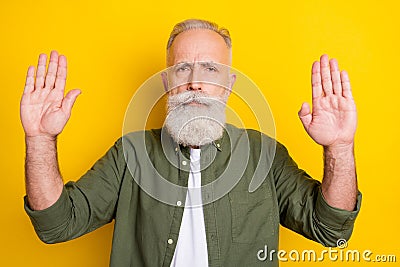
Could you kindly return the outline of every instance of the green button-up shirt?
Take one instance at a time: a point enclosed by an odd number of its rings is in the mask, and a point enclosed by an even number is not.
[[[322,196],[319,181],[313,179],[296,165],[283,145],[257,131],[241,129],[227,125],[223,138],[201,148],[201,161],[202,193],[209,266],[278,266],[278,259],[260,261],[256,254],[267,245],[269,250],[278,250],[279,224],[326,246],[336,246],[336,241],[341,238],[348,240],[361,204],[361,194],[359,193],[355,210],[350,212],[329,206]],[[84,175],[76,182],[67,182],[58,201],[46,210],[36,211],[30,209],[25,196],[25,208],[40,239],[47,243],[63,242],[78,237],[114,220],[115,225],[110,263],[113,267],[136,266],[170,266],[177,242],[184,209],[190,164],[189,148],[178,146],[166,132],[160,129],[130,133],[121,137],[107,153]]]

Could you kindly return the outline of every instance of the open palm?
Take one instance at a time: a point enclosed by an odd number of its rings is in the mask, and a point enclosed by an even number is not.
[[[299,116],[305,129],[312,139],[319,144],[325,146],[348,145],[353,143],[357,124],[357,116],[356,107],[352,95],[349,79],[347,73],[339,70],[337,61],[334,59],[329,60],[327,55],[322,55],[319,61],[314,62],[312,69],[312,112],[308,103],[303,103],[301,110],[299,112]]]
[[[81,92],[78,90],[71,90],[64,98],[64,94],[67,71],[67,62],[65,56],[59,56],[57,51],[51,52],[49,66],[46,74],[46,67],[47,57],[44,53],[39,56],[38,64],[35,78],[35,67],[29,66],[28,70],[24,92],[21,100],[20,109],[21,120],[26,136],[32,137],[35,136],[42,136],[55,137],[63,130],[71,114],[72,107],[77,97]]]

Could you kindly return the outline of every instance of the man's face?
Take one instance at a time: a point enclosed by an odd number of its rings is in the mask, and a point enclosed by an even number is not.
[[[169,67],[167,71],[162,74],[164,85],[168,92],[168,108],[167,117],[165,121],[165,127],[176,142],[180,144],[195,147],[210,143],[220,138],[223,133],[225,122],[225,105],[235,78],[236,77],[229,72],[231,60],[230,50],[227,46],[223,38],[217,33],[213,31],[196,29],[183,32],[178,35],[170,48],[167,63]]]
[[[176,87],[169,91],[169,95],[175,95],[187,91],[198,91],[210,96],[221,97],[229,93],[229,89],[233,84],[235,76],[229,75],[229,67],[231,63],[231,52],[224,40],[219,34],[211,30],[201,29],[192,29],[179,34],[175,39],[170,48],[167,63],[170,68],[177,74],[189,77],[186,82]],[[204,75],[208,75],[208,78],[211,83],[207,83],[207,77],[204,81]],[[218,76],[212,77],[212,75],[216,75],[215,71],[219,72]],[[167,79],[174,80],[171,74]],[[212,82],[223,85],[223,86],[214,85]]]

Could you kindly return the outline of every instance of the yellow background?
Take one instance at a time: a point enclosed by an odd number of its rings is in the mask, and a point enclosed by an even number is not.
[[[19,119],[19,102],[28,65],[36,64],[38,54],[56,49],[69,57],[68,89],[81,88],[83,93],[78,99],[69,123],[59,138],[59,158],[64,180],[74,180],[80,177],[113,143],[121,134],[124,113],[132,95],[145,79],[164,68],[165,46],[170,30],[176,22],[192,17],[212,20],[229,28],[233,39],[233,66],[245,73],[261,88],[271,107],[276,122],[277,138],[286,145],[298,164],[316,178],[322,175],[322,151],[306,134],[297,116],[301,103],[311,99],[310,80],[311,63],[323,53],[336,57],[341,67],[348,70],[359,113],[359,125],[356,137],[356,156],[360,190],[364,196],[362,208],[348,249],[370,249],[376,254],[396,254],[400,258],[399,243],[399,156],[399,89],[400,33],[399,4],[395,1],[200,1],[106,1],[102,0],[92,1],[3,1],[0,5],[0,87],[1,93],[0,116],[1,221],[0,266],[108,266],[112,232],[111,224],[79,239],[62,244],[46,245],[40,242],[23,210],[24,182],[24,135]],[[321,252],[323,247],[283,228],[279,247],[288,251],[294,249],[314,249]],[[322,263],[286,263],[281,266],[394,266],[398,264],[332,263],[327,260]]]

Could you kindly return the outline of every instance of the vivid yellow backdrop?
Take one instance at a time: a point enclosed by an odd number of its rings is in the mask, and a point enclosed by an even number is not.
[[[133,93],[145,79],[164,67],[165,45],[169,32],[176,22],[193,17],[213,20],[229,28],[233,39],[234,66],[249,76],[259,85],[273,110],[278,139],[285,144],[300,166],[317,178],[321,176],[322,169],[321,148],[312,142],[303,129],[297,115],[301,102],[310,100],[310,66],[323,52],[337,58],[341,67],[349,72],[359,113],[359,125],[356,137],[356,151],[359,185],[364,197],[363,204],[349,248],[363,250],[368,248],[376,254],[396,254],[399,259],[398,203],[400,180],[398,169],[399,131],[399,91],[400,32],[399,5],[397,1],[202,1],[129,1],[125,0],[69,1],[3,1],[0,5],[0,78],[1,94],[0,115],[1,135],[0,167],[2,171],[0,196],[2,205],[0,225],[1,236],[0,253],[0,266],[108,266],[113,225],[106,226],[77,240],[55,245],[45,245],[38,240],[23,209],[24,181],[23,167],[24,157],[24,138],[19,119],[19,102],[28,65],[35,64],[39,53],[55,49],[68,56],[69,64],[68,89],[81,88],[83,93],[78,99],[71,119],[59,139],[59,158],[64,180],[75,180],[87,170],[113,143],[121,135],[124,112]],[[282,229],[280,249],[309,249],[322,250],[322,246]],[[366,263],[332,263],[326,260],[322,263],[298,263],[297,266],[363,266]],[[281,266],[293,266],[293,262]]]

